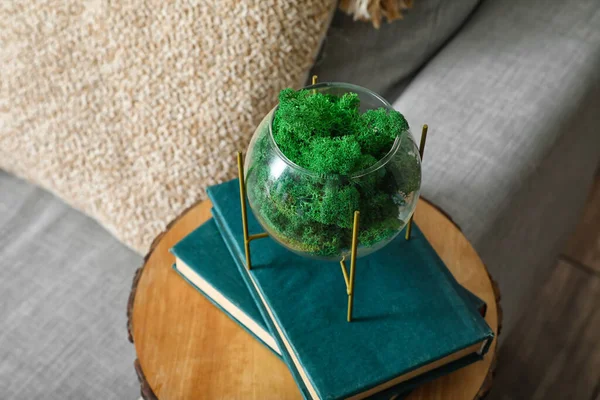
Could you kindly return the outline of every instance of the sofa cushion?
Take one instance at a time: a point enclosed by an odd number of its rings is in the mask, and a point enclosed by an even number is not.
[[[383,23],[379,29],[374,29],[370,23],[357,22],[351,17],[339,11],[335,14],[313,71],[323,81],[349,82],[366,87],[392,100],[396,94],[410,79],[440,48],[463,24],[481,0],[464,0],[451,2],[439,0],[419,0],[414,2],[413,7],[405,12],[402,20],[391,23]]]
[[[422,70],[394,105],[405,114],[418,139],[422,123],[428,123],[430,128],[423,164],[423,195],[448,213],[463,230],[500,284],[505,312],[505,327],[509,329],[552,264],[566,237],[576,222],[600,157],[600,33],[600,3],[595,0],[579,0],[572,2],[554,2],[523,0],[485,1],[460,33]]]
[[[0,167],[48,188],[72,205],[96,218],[125,243],[143,253],[165,225],[188,206],[205,196],[205,187],[236,176],[235,152],[246,148],[254,129],[262,118],[275,104],[279,90],[289,86],[301,87],[316,56],[336,4],[335,0],[315,0],[299,2],[216,0],[194,2],[153,0],[120,2],[67,0],[58,2],[17,0],[2,3],[0,11]]]
[[[97,223],[67,205],[46,191],[0,171],[0,319],[2,326],[0,333],[0,378],[1,398],[10,400],[33,399],[63,400],[68,399],[135,399],[140,395],[133,365],[135,350],[127,338],[125,309],[134,272],[142,263],[141,257],[119,242]]]

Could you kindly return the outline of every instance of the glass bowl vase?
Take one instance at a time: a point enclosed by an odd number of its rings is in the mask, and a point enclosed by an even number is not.
[[[273,120],[277,106],[262,121],[252,137],[245,159],[245,183],[249,205],[260,224],[271,237],[288,249],[301,255],[337,261],[350,254],[354,211],[360,211],[360,219],[357,256],[361,257],[380,249],[393,240],[405,226],[415,209],[421,187],[421,162],[418,149],[409,129],[398,135],[388,153],[369,168],[350,175],[322,174],[305,169],[288,159],[279,148],[273,136]],[[362,87],[344,83],[322,83],[304,88],[325,94],[339,96],[349,92],[358,94],[361,113],[371,109],[393,110],[392,106],[380,96]]]

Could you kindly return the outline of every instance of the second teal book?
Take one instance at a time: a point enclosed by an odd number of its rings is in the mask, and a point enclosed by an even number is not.
[[[491,344],[493,333],[483,319],[458,292],[446,267],[417,228],[410,243],[401,243],[400,239],[371,256],[360,259],[357,269],[355,303],[355,322],[349,323],[345,320],[346,300],[344,283],[337,263],[321,263],[292,254],[269,238],[253,242],[253,270],[248,273],[242,265],[238,265],[254,294],[260,309],[267,318],[272,332],[276,332],[279,346],[288,357],[287,362],[307,397],[316,399],[363,398],[403,383],[411,385],[421,377],[453,370],[481,358]],[[215,211],[224,223],[224,233],[233,239],[233,251],[238,253],[236,260],[243,259],[243,240],[236,180],[208,189]],[[255,221],[249,224],[251,232],[256,233],[262,230]]]
[[[217,307],[278,356],[282,357],[281,353],[243,279],[229,249],[230,241],[223,237],[217,226],[219,220],[215,218],[206,222],[188,235],[174,246],[171,250],[176,257],[176,262],[173,267],[189,284],[200,292]],[[411,390],[409,385],[405,384],[378,394],[370,398],[388,400],[394,395],[396,400],[400,400],[404,397],[398,395]],[[464,294],[471,305],[479,312],[483,312],[486,304],[480,299],[459,285],[457,289],[460,293]],[[435,375],[431,374],[427,377],[432,379],[441,374],[441,370]],[[426,379],[422,376],[420,382]]]

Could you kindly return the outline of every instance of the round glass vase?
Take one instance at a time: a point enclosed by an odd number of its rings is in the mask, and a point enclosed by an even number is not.
[[[350,175],[320,174],[301,167],[290,160],[282,153],[275,141],[272,130],[273,117],[276,111],[276,106],[262,121],[252,137],[245,159],[245,180],[248,202],[258,221],[271,237],[288,249],[301,255],[337,261],[350,254],[354,211],[360,211],[360,219],[358,239],[358,257],[364,256],[380,249],[393,240],[404,227],[413,213],[419,196],[421,181],[421,162],[417,146],[409,130],[402,132],[396,139],[388,153],[371,167]],[[346,83],[321,83],[304,89],[340,97],[349,92],[358,94],[360,101],[360,112],[381,108],[393,110],[392,106],[383,98],[367,89]]]

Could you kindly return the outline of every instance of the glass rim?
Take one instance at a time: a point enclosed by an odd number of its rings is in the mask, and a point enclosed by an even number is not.
[[[328,178],[338,178],[342,177],[347,178],[354,179],[363,177],[374,172],[387,164],[397,152],[402,141],[403,134],[407,133],[410,134],[410,128],[403,131],[396,137],[392,146],[388,152],[374,164],[367,168],[348,175],[328,173],[319,173],[300,166],[292,161],[282,152],[274,138],[273,133],[273,121],[279,105],[272,110],[269,122],[269,137],[274,147],[276,154],[290,167],[300,172],[313,177]],[[396,110],[382,96],[366,88],[352,84],[340,82],[323,82],[307,86],[300,89],[301,90],[317,89],[331,87],[337,87],[361,92],[365,92],[380,101],[384,107],[390,110]]]

